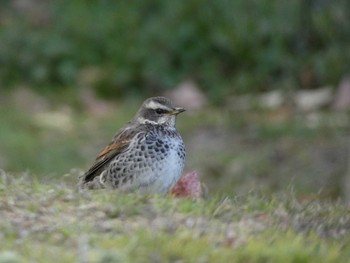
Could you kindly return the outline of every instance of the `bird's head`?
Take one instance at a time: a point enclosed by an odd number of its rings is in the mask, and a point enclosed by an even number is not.
[[[172,102],[168,98],[162,97],[152,97],[144,101],[144,102],[138,111],[134,119],[137,122],[141,124],[167,125],[168,126],[175,127],[176,116],[180,113],[185,111],[185,109],[180,107],[175,107]]]

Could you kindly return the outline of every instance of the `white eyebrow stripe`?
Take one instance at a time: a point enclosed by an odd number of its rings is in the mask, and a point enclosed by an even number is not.
[[[154,101],[151,101],[147,103],[146,106],[147,108],[154,109],[159,109],[170,110],[169,108],[159,103]]]

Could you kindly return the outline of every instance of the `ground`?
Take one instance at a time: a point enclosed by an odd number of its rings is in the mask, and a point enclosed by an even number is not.
[[[289,262],[349,262],[350,254],[350,207],[341,202],[331,202],[314,200],[298,200],[291,191],[287,194],[266,197],[258,193],[250,193],[240,196],[212,196],[206,199],[196,200],[166,196],[123,194],[113,191],[99,191],[79,192],[75,185],[75,174],[68,174],[61,180],[54,180],[25,173],[13,174],[2,172],[0,187],[0,262],[50,262],[54,259],[60,262]]]

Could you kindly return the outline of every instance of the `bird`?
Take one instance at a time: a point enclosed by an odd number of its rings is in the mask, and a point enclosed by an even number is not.
[[[116,189],[129,192],[135,191],[142,192],[147,192],[157,194],[167,194],[180,178],[184,168],[186,154],[185,147],[183,140],[176,128],[176,116],[186,110],[181,107],[175,107],[173,103],[170,99],[159,96],[149,98],[145,100],[131,121],[127,122],[117,133],[112,140],[97,156],[95,161],[89,170],[80,176],[78,184],[80,189]]]

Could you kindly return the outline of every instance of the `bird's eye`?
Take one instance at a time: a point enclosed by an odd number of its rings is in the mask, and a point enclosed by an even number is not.
[[[163,114],[167,112],[166,110],[162,109],[158,108],[160,109],[157,109],[155,110],[157,114]]]

